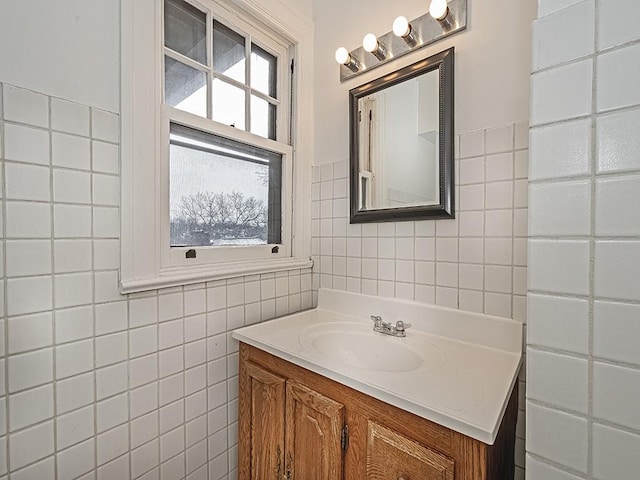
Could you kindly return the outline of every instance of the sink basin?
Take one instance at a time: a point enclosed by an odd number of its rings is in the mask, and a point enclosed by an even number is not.
[[[330,361],[353,368],[388,373],[402,373],[415,371],[419,369],[435,370],[445,364],[446,357],[443,351],[436,346],[408,332],[405,338],[394,337],[373,332],[370,325],[364,323],[348,322],[329,322],[311,327],[300,339],[300,343],[305,349]]]

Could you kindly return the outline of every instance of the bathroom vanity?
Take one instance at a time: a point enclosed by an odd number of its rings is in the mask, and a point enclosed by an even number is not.
[[[239,479],[294,479],[327,480],[337,479],[408,480],[441,479],[454,480],[513,479],[515,430],[517,411],[517,375],[521,362],[522,325],[510,320],[415,303],[321,289],[318,308],[238,330],[233,334],[240,342],[239,414]],[[406,338],[373,332],[372,315],[405,323]]]

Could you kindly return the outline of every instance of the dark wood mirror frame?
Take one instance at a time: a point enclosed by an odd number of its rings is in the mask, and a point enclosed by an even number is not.
[[[356,223],[398,221],[404,221],[455,217],[454,180],[454,47],[444,51],[353,89],[349,91],[350,112],[350,223]],[[358,103],[359,99],[428,72],[439,70],[439,193],[439,204],[363,210],[358,209],[359,146],[358,129]]]

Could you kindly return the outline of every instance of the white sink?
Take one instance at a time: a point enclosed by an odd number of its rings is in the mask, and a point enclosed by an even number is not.
[[[362,322],[329,322],[310,327],[299,339],[301,346],[306,350],[314,353],[322,357],[327,361],[358,369],[388,373],[395,373],[412,372],[420,369],[432,371],[441,367],[446,362],[446,356],[440,348],[422,339],[414,332],[408,329],[406,338],[400,338],[373,332],[372,325]]]
[[[488,444],[494,442],[522,360],[522,325],[512,320],[413,302],[324,289],[319,290],[317,308],[242,328],[232,333],[235,339],[393,405]],[[394,323],[399,320],[411,323],[404,339],[374,332],[370,315],[380,315],[385,321]]]

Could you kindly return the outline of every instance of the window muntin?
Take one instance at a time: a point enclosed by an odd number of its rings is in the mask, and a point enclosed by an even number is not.
[[[226,246],[276,244],[281,243],[281,214],[282,155],[212,134],[175,124],[170,125],[170,243],[172,247],[199,246]]]

